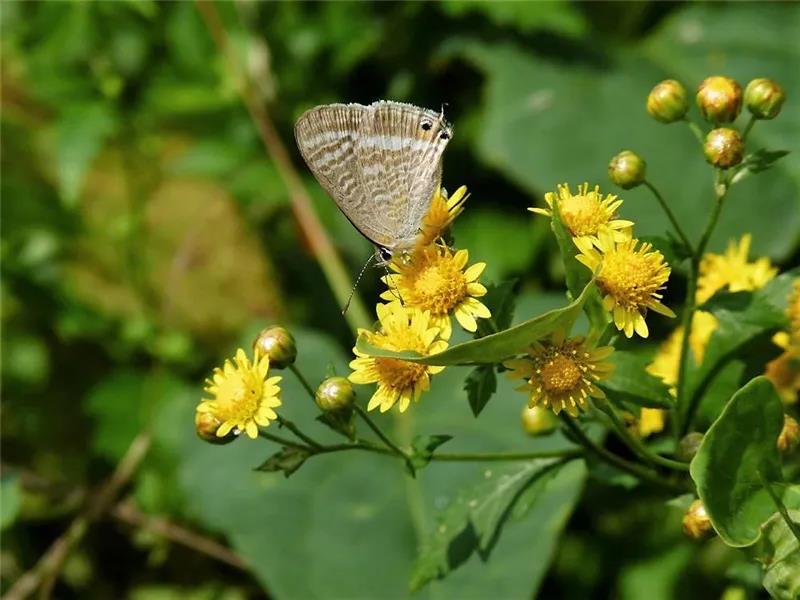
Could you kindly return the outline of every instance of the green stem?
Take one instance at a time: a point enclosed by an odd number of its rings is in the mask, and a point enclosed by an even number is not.
[[[413,466],[412,468],[410,457],[384,434],[382,430],[375,424],[364,409],[359,405],[354,403],[354,408],[357,413],[368,426],[381,440],[387,447],[399,457],[401,457],[413,471]]]
[[[594,443],[570,417],[561,412],[560,416],[565,425],[575,437],[578,443],[602,460],[634,476],[643,481],[646,481],[654,485],[676,491],[684,491],[682,487],[671,482],[663,479],[656,473],[635,463],[626,460],[598,445]]]
[[[293,364],[289,366],[289,368],[297,378],[301,384],[307,392],[313,401],[315,400],[315,393],[313,389],[297,367],[297,366]]]
[[[690,425],[699,402],[699,396],[694,394],[687,400],[686,395],[686,378],[688,370],[689,341],[693,319],[697,307],[696,296],[697,282],[701,260],[720,215],[729,187],[724,174],[721,170],[716,170],[715,193],[715,205],[708,222],[690,263],[689,278],[682,321],[683,331],[677,388],[677,398],[676,407],[679,418],[676,422],[677,426],[676,433],[678,438],[684,436]]]
[[[572,449],[567,450],[562,450],[531,452],[517,453],[512,452],[492,453],[434,453],[430,459],[435,461],[460,462],[482,461],[489,462],[512,461],[519,461],[546,458],[576,458],[583,454],[582,450]]]
[[[687,117],[684,117],[684,121],[688,126],[697,139],[702,148],[705,144],[705,134],[701,127]]]
[[[292,433],[309,446],[315,449],[321,448],[323,446],[302,432],[292,421],[285,419],[278,414],[277,421],[283,426],[290,430]]]
[[[743,145],[746,141],[748,136],[754,125],[757,120],[755,116],[751,114],[751,116],[741,135]]]
[[[649,181],[645,179],[644,185],[648,188],[658,201],[662,209],[668,217],[672,225],[688,252],[694,253],[693,247],[690,241],[680,225],[668,203],[664,199],[655,186]]]
[[[793,521],[781,498],[775,493],[770,483],[763,474],[759,470],[759,475],[764,486],[785,522],[795,537],[800,543],[800,528],[797,523]]]
[[[309,449],[304,445],[294,441],[268,432],[262,429],[259,429],[259,436],[270,441],[272,441],[281,445],[289,447],[307,450]]]
[[[609,404],[598,408],[609,417],[619,438],[636,454],[653,466],[658,465],[675,470],[685,471],[689,471],[689,464],[669,459],[652,452],[639,438],[629,432],[627,428],[616,413],[615,409]]]

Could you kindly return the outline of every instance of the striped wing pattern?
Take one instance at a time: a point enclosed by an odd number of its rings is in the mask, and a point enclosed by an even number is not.
[[[410,105],[393,102],[379,101],[369,106],[336,104],[317,107],[301,116],[294,129],[300,151],[313,174],[356,228],[375,244],[393,251],[408,249],[413,246],[433,195],[439,185],[441,176],[441,158],[450,136],[450,131],[437,113]]]

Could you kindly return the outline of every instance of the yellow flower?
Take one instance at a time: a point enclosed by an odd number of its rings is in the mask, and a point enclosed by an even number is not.
[[[282,378],[278,376],[267,378],[269,367],[269,357],[256,354],[252,363],[241,348],[237,350],[233,363],[227,359],[222,369],[216,368],[211,379],[207,380],[205,390],[214,397],[203,400],[197,407],[198,413],[209,413],[220,422],[216,433],[217,437],[224,437],[233,430],[239,432],[243,431],[251,438],[256,438],[258,434],[258,425],[267,426],[278,417],[273,409],[281,405],[279,397],[280,389],[277,384]]]
[[[615,241],[622,241],[629,238],[633,222],[616,218],[617,211],[623,201],[618,199],[616,195],[608,194],[603,198],[598,185],[592,191],[588,191],[588,182],[578,187],[577,194],[573,195],[567,184],[558,185],[556,193],[549,192],[544,195],[549,208],[528,208],[529,211],[547,216],[552,218],[553,203],[557,200],[561,216],[565,226],[574,238],[596,237],[603,233],[613,236]]]
[[[662,409],[645,407],[641,409],[639,418],[636,424],[636,432],[641,438],[645,438],[655,433],[659,433],[664,429],[666,417],[666,411]]]
[[[529,407],[540,405],[548,407],[556,414],[564,410],[572,416],[577,416],[580,410],[586,410],[589,397],[605,398],[605,393],[594,384],[608,377],[613,369],[613,365],[604,361],[614,352],[612,347],[588,348],[583,337],[565,339],[564,333],[559,331],[553,334],[549,340],[537,342],[529,349],[526,357],[507,360],[503,364],[510,370],[506,375],[512,379],[525,379],[526,383],[516,389],[529,392]]]
[[[576,258],[596,274],[596,281],[603,297],[603,307],[611,313],[616,327],[630,339],[635,332],[645,339],[649,333],[645,318],[648,309],[669,317],[675,317],[674,312],[660,302],[662,295],[659,291],[664,288],[671,271],[660,252],[652,250],[652,245],[632,238],[618,243],[610,235],[602,235],[597,239],[575,238],[575,242],[581,252]]]
[[[800,278],[794,282],[792,291],[790,294],[788,301],[787,313],[789,318],[789,329],[788,334],[790,343],[797,351],[800,355]]]
[[[752,238],[751,234],[744,234],[738,243],[731,240],[724,254],[706,253],[702,258],[699,271],[698,284],[696,299],[699,304],[706,302],[718,291],[727,287],[731,292],[744,291],[750,291],[761,288],[777,274],[777,270],[765,256],[752,262],[748,262],[748,256]]]
[[[764,374],[774,385],[778,394],[785,404],[793,404],[797,402],[800,394],[800,354],[796,353],[791,350],[786,350],[776,358],[767,363]]]
[[[422,393],[430,388],[430,376],[442,371],[445,367],[424,365],[392,358],[372,357],[354,348],[355,359],[349,364],[353,371],[349,377],[350,381],[357,384],[377,383],[378,387],[368,404],[368,411],[379,407],[381,412],[386,412],[399,401],[399,412],[404,412],[410,404],[411,400],[418,401]],[[435,354],[447,348],[447,342],[439,338],[440,328],[432,325],[430,314],[415,308],[407,308],[398,303],[378,304],[376,308],[381,327],[378,333],[359,328],[359,335],[364,336],[369,343],[376,347],[394,351],[414,351],[422,355]]]
[[[669,335],[665,341],[661,343],[653,359],[646,367],[647,372],[661,379],[665,385],[669,386],[671,395],[676,395],[675,387],[678,381],[679,369],[680,355],[683,337],[683,327],[678,327]]]
[[[468,250],[459,250],[453,254],[448,248],[433,245],[417,249],[409,261],[401,263],[392,262],[389,267],[395,272],[383,278],[389,289],[382,293],[381,298],[399,304],[429,312],[432,326],[439,327],[442,339],[449,339],[452,331],[450,315],[454,315],[459,324],[467,331],[474,332],[477,328],[476,318],[489,318],[491,314],[487,307],[476,298],[486,295],[487,289],[477,281],[485,267],[485,263],[477,263],[465,269],[468,259]]]
[[[430,245],[445,232],[459,214],[463,211],[465,203],[468,197],[466,186],[460,186],[449,198],[444,189],[440,187],[434,195],[427,213],[421,227],[422,235],[417,243],[417,247]]]

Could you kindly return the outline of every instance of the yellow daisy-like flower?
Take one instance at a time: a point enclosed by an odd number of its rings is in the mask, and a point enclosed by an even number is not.
[[[683,327],[678,327],[669,335],[665,341],[661,343],[653,359],[646,367],[647,372],[661,379],[665,385],[670,386],[670,392],[673,396],[677,393],[675,387],[678,381],[680,357],[683,338]]]
[[[632,238],[619,243],[607,234],[594,239],[574,238],[581,253],[575,258],[595,273],[597,284],[603,296],[603,307],[612,314],[614,323],[629,339],[635,332],[645,339],[649,333],[645,318],[648,309],[669,317],[675,317],[675,313],[659,301],[662,297],[661,291],[665,286],[671,271],[660,252],[652,250],[652,245]]]
[[[485,268],[485,263],[477,263],[467,268],[468,251],[464,249],[452,253],[447,247],[432,245],[417,250],[407,262],[389,264],[394,273],[383,278],[389,289],[382,293],[381,298],[399,304],[429,312],[432,326],[439,328],[442,339],[449,339],[452,331],[450,316],[454,315],[459,324],[467,331],[474,332],[477,328],[476,318],[489,318],[491,314],[488,308],[477,299],[486,294],[487,289],[477,280]]]
[[[512,379],[526,379],[526,383],[517,390],[529,392],[529,407],[540,405],[549,407],[556,415],[563,410],[572,416],[577,416],[579,411],[587,408],[589,397],[605,398],[604,392],[594,384],[607,378],[613,370],[613,364],[604,361],[614,352],[612,347],[588,348],[583,337],[565,339],[564,333],[560,331],[553,334],[549,340],[535,343],[529,350],[526,357],[507,360],[503,364],[510,370],[506,375]]]
[[[602,234],[609,234],[617,241],[621,242],[631,237],[633,222],[616,218],[618,209],[623,201],[618,199],[616,195],[609,194],[603,197],[598,186],[589,191],[587,182],[578,187],[577,194],[572,194],[567,184],[557,185],[557,193],[549,192],[545,194],[545,200],[549,208],[528,208],[529,211],[552,218],[553,203],[557,201],[564,224],[572,236],[576,238],[596,237]]]
[[[641,409],[639,418],[636,423],[636,432],[640,438],[645,438],[653,434],[661,432],[664,428],[666,419],[666,411],[662,409],[645,407]]]
[[[727,287],[731,292],[744,291],[750,291],[761,288],[777,274],[777,270],[765,256],[752,262],[747,261],[752,238],[751,234],[744,234],[738,243],[731,240],[724,254],[705,253],[700,264],[696,301],[701,304],[707,301],[718,291]]]
[[[417,243],[417,247],[430,245],[445,232],[455,219],[463,211],[465,203],[468,197],[466,186],[461,186],[449,197],[444,189],[440,187],[432,198],[430,206],[421,226],[422,233]]]
[[[790,294],[788,301],[787,313],[789,318],[789,332],[788,330],[789,343],[800,355],[800,278],[794,282],[792,291]]]
[[[222,369],[216,368],[211,378],[206,383],[205,391],[212,395],[212,399],[205,399],[197,406],[197,412],[211,414],[220,423],[215,435],[223,437],[233,430],[243,431],[251,438],[255,439],[258,434],[258,425],[267,426],[279,417],[273,409],[281,405],[279,382],[283,377],[277,376],[267,378],[269,367],[269,357],[256,354],[252,363],[243,349],[238,348],[233,362],[226,360]]]
[[[800,392],[800,354],[790,350],[786,350],[775,359],[767,363],[764,374],[774,385],[778,394],[785,404],[793,404],[797,403]]]
[[[368,404],[368,411],[379,407],[381,412],[386,412],[399,401],[399,412],[405,412],[412,400],[417,402],[423,392],[429,389],[431,375],[441,372],[445,367],[424,365],[392,358],[369,356],[354,348],[355,359],[349,364],[353,371],[349,377],[350,381],[357,384],[377,383],[378,387]],[[435,354],[447,348],[447,342],[439,338],[440,329],[432,324],[430,314],[415,308],[407,308],[398,303],[376,305],[381,330],[374,332],[359,328],[359,336],[363,335],[369,343],[376,347],[394,351],[414,351],[423,355]]]

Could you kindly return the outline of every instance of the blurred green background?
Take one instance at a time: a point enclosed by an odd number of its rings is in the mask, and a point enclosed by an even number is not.
[[[435,464],[411,482],[397,463],[375,455],[317,457],[290,479],[253,471],[275,448],[242,439],[226,447],[207,446],[194,435],[192,416],[207,372],[267,323],[286,323],[298,337],[300,368],[316,383],[331,366],[344,375],[353,337],[292,213],[289,194],[238,93],[243,76],[275,124],[350,272],[356,273],[371,251],[309,175],[293,146],[292,124],[302,111],[320,103],[388,98],[437,109],[444,101],[456,132],[444,160],[444,185],[451,190],[466,183],[472,195],[454,230],[457,245],[488,264],[485,281],[522,280],[517,320],[563,301],[562,273],[547,223],[524,211],[559,183],[597,183],[612,193],[605,166],[620,149],[632,149],[647,159],[649,174],[692,235],[698,236],[712,199],[710,174],[687,127],[655,123],[643,110],[647,93],[661,78],[679,78],[691,91],[707,75],[774,78],[790,98],[778,119],[755,126],[750,147],[793,150],[800,135],[800,5],[786,3],[450,2],[435,3],[218,3],[204,8],[218,20],[205,21],[193,2],[6,2],[0,3],[2,43],[2,584],[6,591],[66,529],[142,432],[153,445],[114,505],[97,520],[64,562],[53,592],[57,598],[404,598],[418,542],[440,509],[487,467],[474,464]],[[488,564],[475,557],[449,577],[416,593],[418,598],[660,598],[759,597],[759,568],[715,540],[699,546],[682,539],[679,511],[601,468],[574,464],[548,488],[547,501],[505,531]],[[454,434],[449,451],[553,448],[565,442],[558,436],[532,441],[522,434],[518,416],[524,400],[504,383],[479,420],[472,418],[462,387],[464,370],[446,370],[408,419],[380,421],[404,441],[417,432]],[[770,256],[779,266],[797,265],[800,240],[800,156],[795,152],[769,172],[735,187],[710,249],[721,250],[729,238],[752,232],[754,254]],[[667,222],[645,190],[624,192],[623,216],[636,222],[638,236],[664,235]],[[288,375],[284,387],[285,413],[324,440],[326,434],[299,385]],[[369,308],[377,298],[379,271],[370,270],[358,290]],[[198,539],[231,548],[221,559],[204,552]],[[678,304],[683,281],[675,273],[666,303]],[[219,51],[212,32],[228,38],[227,54]],[[663,319],[653,324],[655,339],[667,333]],[[196,535],[187,546],[175,532]]]

